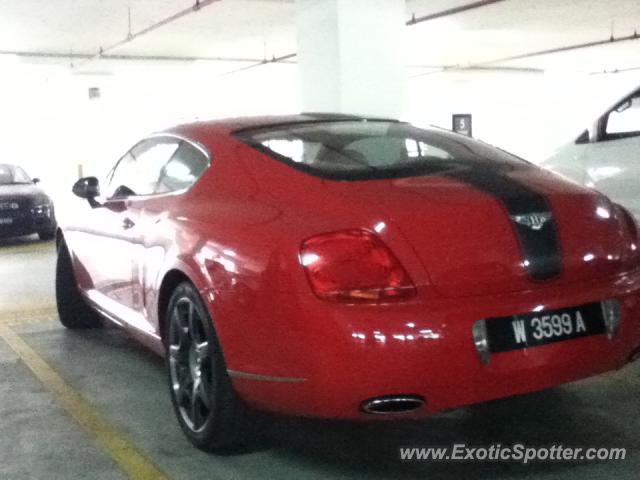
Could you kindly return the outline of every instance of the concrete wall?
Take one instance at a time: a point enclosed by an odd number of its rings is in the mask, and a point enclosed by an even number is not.
[[[73,181],[77,178],[80,164],[85,175],[106,173],[118,158],[141,136],[179,123],[202,119],[240,115],[296,112],[299,108],[296,65],[270,65],[228,76],[222,76],[206,65],[160,67],[147,64],[119,69],[115,74],[70,73],[68,69],[18,64],[4,69],[0,81],[0,144],[3,150],[2,161],[23,165],[32,176],[41,177],[44,186],[56,196],[68,192]],[[89,87],[100,87],[100,99],[90,100],[88,94]]]

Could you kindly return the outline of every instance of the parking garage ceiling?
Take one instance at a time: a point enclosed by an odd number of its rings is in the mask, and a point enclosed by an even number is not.
[[[296,6],[294,0],[201,0],[198,11],[188,12],[195,4],[194,0],[68,0],[52,2],[41,0],[17,2],[2,0],[0,24],[0,52],[18,53],[21,62],[80,66],[105,61],[98,57],[99,52],[120,59],[133,58],[185,62],[200,59],[228,59],[227,70],[266,60],[295,61],[296,44],[294,19]],[[593,72],[622,70],[640,67],[640,41],[632,37],[640,28],[640,3],[636,0],[579,0],[568,2],[553,0],[514,0],[486,1],[460,0],[407,0],[407,22],[411,24],[413,19],[429,19],[406,27],[406,64],[411,67],[409,75],[421,75],[444,70],[480,69],[569,70]],[[135,35],[180,12],[185,14],[143,35]],[[563,51],[568,47],[595,43],[605,44]],[[126,42],[128,36],[136,37]]]

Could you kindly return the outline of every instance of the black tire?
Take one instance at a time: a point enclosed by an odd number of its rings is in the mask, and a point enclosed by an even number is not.
[[[50,230],[52,231],[44,231],[38,232],[38,235],[41,241],[50,241],[54,239],[55,237],[55,230]]]
[[[215,330],[210,316],[200,297],[198,292],[192,284],[185,282],[176,287],[170,299],[166,314],[166,334],[165,338],[166,362],[171,398],[176,416],[185,435],[194,446],[207,452],[226,453],[234,453],[244,450],[249,433],[248,413],[234,392]]]
[[[49,241],[54,239],[56,234],[57,228],[57,223],[55,215],[55,210],[53,206],[51,208],[51,224],[50,229],[37,232],[40,240],[45,241]]]
[[[56,267],[56,300],[58,313],[60,321],[66,328],[73,329],[96,328],[102,326],[102,322],[98,313],[90,307],[82,296],[77,285],[72,265],[70,254],[63,240],[59,245]]]

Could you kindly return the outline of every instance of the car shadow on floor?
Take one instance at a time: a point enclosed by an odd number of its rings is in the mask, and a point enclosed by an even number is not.
[[[527,464],[498,462],[402,462],[399,455],[399,447],[450,447],[458,443],[471,447],[488,447],[496,443],[506,447],[521,444],[530,447],[550,447],[554,445],[569,447],[623,447],[636,451],[639,447],[635,417],[626,424],[616,420],[626,408],[633,410],[632,405],[636,405],[637,394],[606,378],[600,377],[594,380],[527,395],[509,398],[461,409],[420,422],[344,422],[261,416],[261,429],[246,452],[246,459],[238,455],[225,461],[251,462],[255,455],[268,456],[271,463],[321,473],[323,478],[446,478],[502,478],[548,476],[569,478],[577,463],[544,462]],[[116,329],[99,332],[66,332],[68,347],[77,347],[78,342],[89,342],[86,348],[102,350],[106,355],[122,353],[129,357],[127,363],[133,372],[135,363],[164,377],[163,361]],[[203,455],[203,462],[215,465],[217,457]],[[122,388],[126,388],[127,380],[123,378]],[[628,478],[636,478],[630,469]]]
[[[582,447],[587,446],[609,447],[628,446],[635,442],[600,415],[583,411],[576,411],[576,402],[581,402],[579,397],[561,387],[548,391],[491,402],[466,408],[419,422],[404,422],[358,423],[285,419],[271,423],[270,441],[275,442],[272,446],[273,454],[287,459],[321,464],[326,469],[330,463],[339,472],[365,473],[371,478],[468,478],[472,472],[474,478],[494,478],[551,474],[559,476],[576,465],[571,463],[535,463],[524,465],[518,463],[478,462],[463,462],[401,461],[399,449],[403,447],[451,447],[457,444],[463,444],[468,447],[488,447],[498,444],[506,448],[520,443],[528,447],[549,447],[557,445]]]

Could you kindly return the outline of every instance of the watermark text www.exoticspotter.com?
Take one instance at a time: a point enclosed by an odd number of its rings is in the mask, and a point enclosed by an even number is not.
[[[622,460],[626,459],[626,448],[582,447],[567,447],[562,445],[540,446],[533,447],[522,444],[507,445],[495,444],[488,446],[472,446],[461,443],[450,446],[438,447],[399,447],[400,460],[408,462],[414,461],[429,462],[510,462],[526,464],[536,462],[580,462]]]

